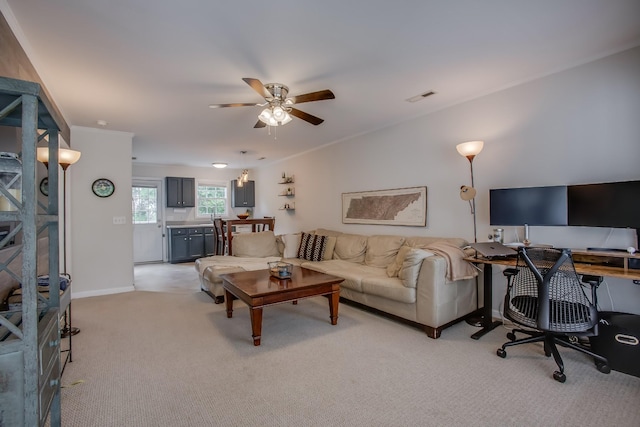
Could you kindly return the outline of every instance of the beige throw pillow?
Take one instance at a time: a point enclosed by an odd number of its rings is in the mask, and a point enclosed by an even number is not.
[[[326,248],[324,253],[323,260],[330,260],[333,258],[333,254],[335,249],[337,238],[336,236],[327,236],[326,241]]]
[[[320,228],[315,230],[315,234],[320,235],[327,236],[331,236],[336,237],[344,233],[342,233],[342,232]]]
[[[402,246],[399,250],[393,262],[390,263],[387,267],[387,275],[390,277],[397,277],[407,253],[413,248],[406,246]]]
[[[265,232],[245,233],[241,233],[233,237],[232,244],[232,251],[234,256],[241,257],[268,257],[272,256],[277,257],[281,255],[278,250],[276,238],[273,231],[263,231]]]
[[[283,258],[296,258],[300,243],[301,233],[296,233],[294,234],[287,234],[281,236],[283,243],[284,241],[284,245]]]

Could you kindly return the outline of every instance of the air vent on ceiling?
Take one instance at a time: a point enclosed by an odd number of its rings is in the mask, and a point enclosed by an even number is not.
[[[433,91],[429,91],[412,97],[407,99],[406,100],[406,101],[411,102],[416,102],[432,95],[434,95],[437,93]]]

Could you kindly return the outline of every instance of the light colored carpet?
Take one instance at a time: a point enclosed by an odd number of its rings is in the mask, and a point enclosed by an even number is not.
[[[640,378],[616,372],[606,375],[597,371],[590,359],[574,351],[562,350],[568,381],[562,385],[551,378],[555,363],[543,355],[541,346],[531,345],[509,349],[507,359],[497,358],[495,351],[506,339],[502,327],[476,341],[468,337],[477,330],[463,322],[445,330],[439,340],[430,339],[421,331],[341,303],[338,326],[330,325],[327,299],[321,297],[299,301],[299,305],[283,304],[264,309],[262,346],[253,347],[248,308],[236,300],[233,319],[227,319],[223,304],[218,306],[205,294],[196,290],[189,292],[135,292],[73,300],[74,325],[82,329],[74,338],[74,362],[67,365],[63,378],[62,419],[64,426],[471,426],[640,426]],[[184,281],[192,281],[196,274],[194,267],[184,268]]]
[[[194,262],[189,263],[169,264],[170,263],[154,264],[143,264],[135,265],[134,270],[134,286],[136,290],[147,291],[182,293],[192,293],[200,289],[200,285]]]

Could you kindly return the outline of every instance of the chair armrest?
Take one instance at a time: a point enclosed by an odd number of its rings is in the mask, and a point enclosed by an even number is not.
[[[593,287],[598,287],[602,282],[604,277],[600,276],[588,275],[583,275],[581,280],[582,282],[590,285]]]
[[[503,275],[506,277],[511,277],[516,275],[520,271],[516,268],[507,268],[503,271]]]

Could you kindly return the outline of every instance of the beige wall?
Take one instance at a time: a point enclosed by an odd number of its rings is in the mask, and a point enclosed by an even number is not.
[[[470,184],[468,161],[457,153],[455,146],[461,142],[478,139],[485,140],[484,149],[474,161],[475,184],[477,188],[478,240],[484,241],[492,228],[489,224],[489,188],[556,185],[640,179],[640,77],[640,47],[452,107],[435,113],[310,152],[258,169],[256,175],[259,212],[276,212],[278,231],[284,233],[323,227],[353,233],[458,236],[473,240],[473,225],[468,204],[459,199],[459,189],[462,184]],[[428,227],[399,227],[368,225],[347,225],[341,223],[341,193],[416,186],[428,186]],[[531,227],[531,237],[534,242],[570,247],[627,247],[636,243],[633,230],[577,227]],[[607,279],[616,310],[639,313],[640,287],[630,281]],[[276,210],[279,203],[277,182],[283,171],[296,176],[296,212],[292,215]],[[494,308],[498,309],[503,293],[503,276],[497,271],[495,279]],[[517,232],[522,239],[522,227],[506,227],[505,234],[507,241],[513,241]],[[604,286],[601,301],[604,308],[612,308]]]
[[[70,166],[67,172],[68,202],[69,207],[68,230],[71,245],[68,260],[73,281],[73,297],[80,297],[120,292],[133,290],[133,231],[131,221],[131,158],[132,134],[72,126],[71,137],[74,149],[81,151],[82,155],[78,163]],[[91,187],[93,182],[99,178],[109,178],[115,185],[115,192],[110,198],[100,198],[93,194]],[[125,225],[113,225],[113,218],[117,216],[124,216],[127,220]]]

